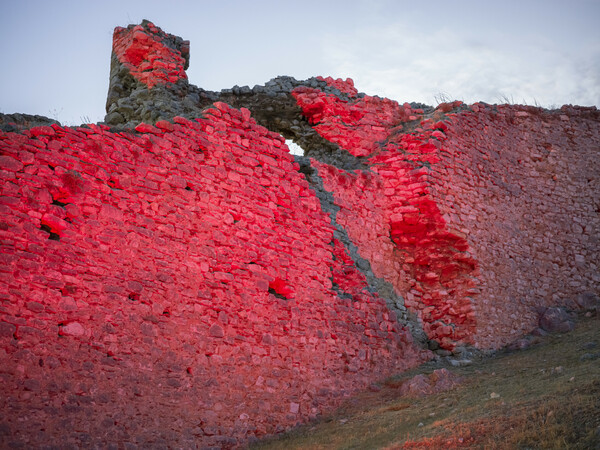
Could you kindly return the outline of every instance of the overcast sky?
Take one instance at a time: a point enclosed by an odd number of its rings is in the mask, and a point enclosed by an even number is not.
[[[205,89],[218,90],[234,86],[262,84],[278,75],[290,75],[302,80],[317,75],[353,78],[359,91],[391,98],[401,103],[413,101],[436,105],[441,95],[467,102],[504,103],[503,99],[549,107],[568,103],[600,106],[600,0],[544,0],[460,1],[346,0],[264,1],[260,0],[132,1],[68,1],[0,0],[0,113],[19,112],[49,116],[69,125],[104,119],[113,29],[148,18],[165,31],[191,40],[190,82]]]

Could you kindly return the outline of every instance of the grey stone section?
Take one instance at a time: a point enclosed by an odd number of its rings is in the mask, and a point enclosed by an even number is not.
[[[15,113],[13,114],[4,114],[0,113],[0,130],[4,132],[17,132],[21,130],[39,126],[48,126],[53,124],[62,125],[58,121],[44,116]]]
[[[105,123],[116,128],[133,128],[141,122],[154,123],[159,120],[169,120],[176,116],[180,116],[190,118],[201,117],[201,111],[218,99],[216,93],[210,92],[190,84],[187,79],[181,79],[174,83],[155,86],[151,89],[134,78],[126,67],[120,63],[113,51],[111,58],[111,63],[109,87],[107,97]],[[185,61],[184,70],[189,66],[189,42],[177,36],[165,34],[162,42],[167,46],[180,52]],[[140,25],[148,30],[149,21],[145,20]],[[134,28],[134,24],[127,28]]]
[[[176,116],[192,118],[203,116],[201,111],[219,99],[216,93],[210,92],[189,84],[187,80],[181,79],[176,83],[165,85],[158,85],[150,89],[144,84],[135,79],[124,65],[119,62],[114,52],[111,59],[110,81],[106,107],[105,123],[115,128],[133,128],[142,122],[149,123],[154,123],[160,120],[170,120]]]

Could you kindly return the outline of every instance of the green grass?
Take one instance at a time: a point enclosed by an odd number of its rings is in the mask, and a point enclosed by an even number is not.
[[[387,379],[381,383],[382,391],[361,393],[348,401],[336,412],[315,422],[298,428],[286,434],[254,444],[252,449],[348,449],[463,448],[508,449],[517,448],[600,449],[600,359],[580,359],[585,353],[600,353],[600,321],[596,318],[583,318],[570,334],[546,336],[539,345],[529,349],[478,361],[469,366],[449,369],[464,378],[464,382],[456,388],[442,393],[420,398],[400,397],[398,388],[404,380],[418,373],[430,373],[434,368],[430,363],[410,372]],[[596,348],[586,349],[584,344],[595,341]]]

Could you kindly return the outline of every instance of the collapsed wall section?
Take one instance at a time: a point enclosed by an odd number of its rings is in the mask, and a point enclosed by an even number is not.
[[[48,443],[91,446],[104,443],[147,445],[237,445],[252,437],[278,431],[330,408],[343,396],[388,373],[413,366],[427,356],[412,346],[410,332],[400,326],[381,298],[372,292],[341,244],[333,236],[334,229],[286,147],[283,138],[256,124],[247,110],[235,110],[219,102],[195,122],[185,119],[138,126],[136,131],[114,133],[105,126],[71,129],[54,125],[0,135],[1,214],[0,350],[4,364],[0,367],[2,425],[14,445],[35,446]]]
[[[566,107],[553,112],[531,107],[474,105],[470,109],[458,102],[442,105],[427,119],[421,110],[411,111],[410,106],[371,97],[343,99],[316,89],[300,87],[292,91],[308,120],[322,136],[354,156],[363,157],[363,169],[348,171],[313,161],[340,209],[337,219],[376,273],[390,281],[410,312],[416,311],[432,348],[471,344],[483,348],[499,348],[534,330],[543,311],[550,306],[581,307],[583,297],[598,298],[598,201],[600,194],[597,182],[599,138],[597,125],[600,113],[594,108]]]
[[[383,278],[393,286],[398,297],[405,299],[405,304],[417,317],[431,348],[454,349],[456,345],[470,344],[476,325],[471,303],[477,264],[469,253],[469,245],[463,238],[448,229],[429,190],[429,175],[431,166],[439,163],[438,152],[442,144],[444,123],[421,119],[424,111],[420,109],[413,110],[409,104],[401,105],[390,100],[367,96],[360,98],[350,94],[347,100],[315,89],[297,88],[293,93],[308,120],[323,137],[335,142],[354,156],[363,157],[366,168],[350,172],[319,162],[313,163],[323,178],[325,188],[332,192],[340,211],[336,219],[346,230],[362,257],[370,262],[376,276]],[[415,126],[416,122],[419,126],[407,134],[403,129]],[[347,92],[352,92],[352,83],[346,80]],[[337,85],[344,84],[338,79]]]

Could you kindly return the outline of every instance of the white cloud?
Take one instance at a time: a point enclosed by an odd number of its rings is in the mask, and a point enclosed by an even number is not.
[[[583,54],[567,52],[546,39],[536,39],[525,35],[506,40],[501,34],[490,31],[484,39],[471,36],[465,30],[441,29],[426,32],[399,22],[385,27],[357,29],[342,36],[327,36],[323,43],[323,57],[328,60],[333,74],[337,77],[353,77],[358,89],[370,94],[390,97],[400,102],[413,101],[436,104],[435,97],[440,91],[468,103],[479,101],[501,103],[504,97],[513,99],[515,103],[538,103],[543,106],[569,104],[600,105],[599,60],[600,52],[596,49],[582,49]]]

